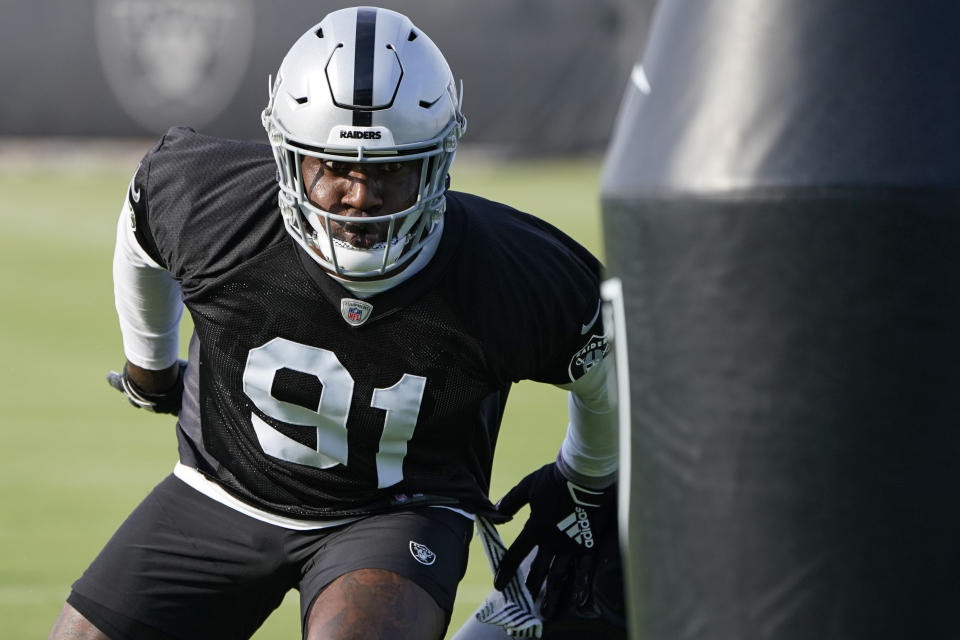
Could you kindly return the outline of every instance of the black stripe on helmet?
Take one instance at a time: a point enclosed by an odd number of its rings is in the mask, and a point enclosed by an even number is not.
[[[373,89],[374,55],[377,9],[368,7],[358,8],[356,27],[356,47],[355,54],[353,103],[355,107],[373,106]],[[353,126],[372,126],[372,111],[353,110]]]

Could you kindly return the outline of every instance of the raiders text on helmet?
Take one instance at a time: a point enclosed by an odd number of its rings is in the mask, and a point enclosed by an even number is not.
[[[372,131],[368,130],[364,131],[356,130],[351,131],[345,130],[340,130],[340,138],[345,138],[356,139],[360,138],[365,139],[376,139],[378,140],[382,138],[382,133],[379,131]]]
[[[392,274],[414,258],[437,228],[445,207],[446,178],[467,123],[460,111],[460,101],[449,66],[436,45],[405,16],[386,9],[360,7],[333,12],[299,38],[287,54],[270,89],[270,99],[262,118],[278,165],[279,201],[287,229],[318,263],[332,273],[346,279],[362,279]],[[416,202],[406,210],[367,217],[349,217],[325,211],[309,200],[302,176],[302,160],[306,156],[352,164],[422,161]],[[332,236],[330,222],[389,226],[386,239],[370,248],[357,248]]]

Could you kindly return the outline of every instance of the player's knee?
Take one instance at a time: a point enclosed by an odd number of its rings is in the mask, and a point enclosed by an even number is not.
[[[365,569],[348,573],[331,582],[318,596],[311,606],[307,621],[307,640],[348,640],[366,638],[417,639],[442,638],[448,622],[448,615],[424,589],[409,579],[390,571],[375,569]]]
[[[69,604],[65,603],[50,632],[47,640],[110,640],[108,636],[100,631],[81,614]]]

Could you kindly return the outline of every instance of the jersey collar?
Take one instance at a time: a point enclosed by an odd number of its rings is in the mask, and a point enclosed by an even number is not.
[[[443,228],[433,254],[427,263],[408,276],[389,283],[386,289],[369,295],[362,292],[353,292],[340,281],[324,270],[307,254],[305,249],[291,238],[291,244],[303,268],[327,301],[339,311],[343,298],[360,298],[371,305],[370,317],[356,328],[361,328],[391,314],[423,296],[439,284],[451,259],[457,252],[463,237],[465,223],[457,202],[448,195],[446,211],[443,218]]]

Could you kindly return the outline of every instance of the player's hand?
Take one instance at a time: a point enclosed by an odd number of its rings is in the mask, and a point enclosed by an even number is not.
[[[556,557],[549,566],[538,568],[535,562],[528,577],[528,582],[533,579],[544,586],[539,602],[539,614],[545,620],[552,620],[563,613],[587,607],[592,599],[593,581],[598,554],[593,553],[586,555]]]
[[[144,390],[140,387],[129,377],[126,364],[121,372],[111,371],[107,372],[107,381],[110,386],[124,394],[131,405],[151,412],[178,415],[181,406],[183,391],[183,377],[188,362],[181,359],[178,363],[178,372],[177,379],[173,387],[162,393],[151,393]]]
[[[587,555],[554,557],[548,567],[538,567],[536,560],[531,566],[528,579],[543,582],[543,588],[536,597],[538,614],[544,624],[542,637],[583,637],[582,629],[590,628],[590,637],[601,637],[607,640],[626,640],[626,609],[622,566],[617,529],[611,521],[600,534],[593,552]]]
[[[539,548],[527,584],[535,598],[552,558],[559,556],[578,556],[592,553],[601,530],[613,516],[615,505],[615,490],[613,486],[603,490],[588,489],[567,480],[560,472],[555,463],[550,463],[527,476],[501,499],[497,506],[498,512],[511,517],[525,504],[530,504],[530,516],[518,536],[505,553],[494,579],[494,587],[502,591],[516,572],[521,562],[535,546]]]

